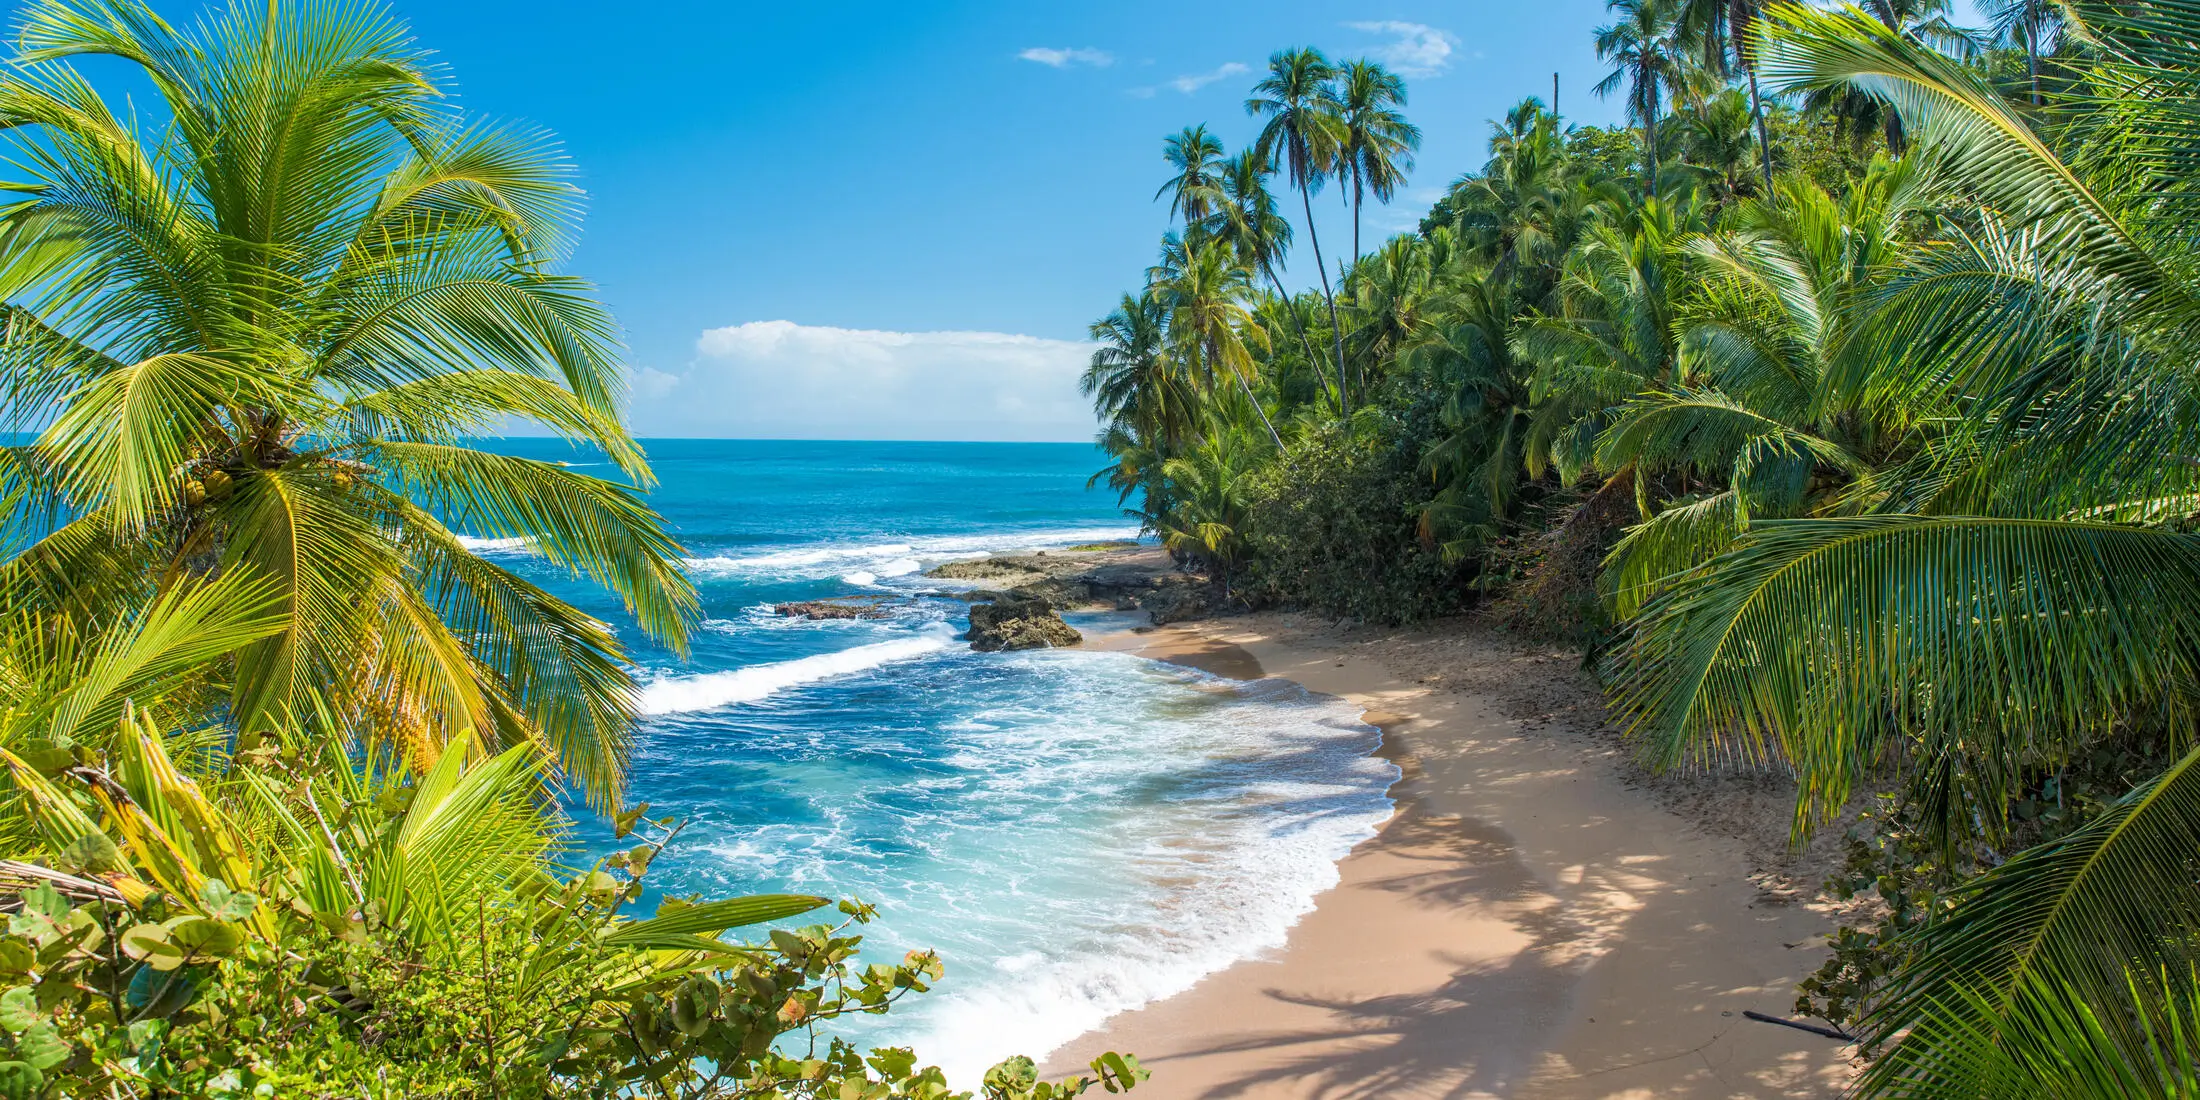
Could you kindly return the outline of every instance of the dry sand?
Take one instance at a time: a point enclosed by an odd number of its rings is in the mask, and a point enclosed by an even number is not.
[[[1742,1018],[1743,1010],[1789,1015],[1796,981],[1819,965],[1830,916],[1801,902],[1824,872],[1829,844],[1799,855],[1784,850],[1785,792],[1761,779],[1647,784],[1604,730],[1594,690],[1565,655],[1522,650],[1468,627],[1401,632],[1332,630],[1298,617],[1259,614],[1094,640],[1235,677],[1280,676],[1361,704],[1404,770],[1393,820],[1340,864],[1341,880],[1292,931],[1282,951],[1217,972],[1184,994],[1118,1017],[1055,1054],[1051,1070],[1066,1073],[1103,1050],[1135,1051],[1154,1074],[1137,1093],[1146,1100],[1201,1097],[1741,1097],[1837,1095],[1849,1077],[1848,1048],[1833,1040]]]

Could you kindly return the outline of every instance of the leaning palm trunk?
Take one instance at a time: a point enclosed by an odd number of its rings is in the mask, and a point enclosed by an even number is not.
[[[1242,374],[1232,372],[1241,391],[1253,408],[1270,436],[1273,443],[1279,452],[1285,450],[1285,445],[1261,403]]]
[[[1313,249],[1326,305],[1332,324],[1340,409],[1343,417],[1349,419],[1351,412],[1349,388],[1346,376],[1341,324],[1338,318],[1334,297],[1319,244],[1318,235],[1311,209],[1309,190],[1303,183],[1300,189],[1308,227],[1309,241]]]
[[[1342,396],[1332,391],[1317,354],[1313,348],[1310,339],[1296,310],[1270,263],[1265,258],[1260,261],[1261,269],[1282,302],[1309,363],[1314,367],[1314,373],[1324,393],[1332,396],[1339,404],[1340,414],[1342,409]]]
[[[1361,239],[1362,208],[1363,202],[1361,168],[1356,158],[1352,166],[1353,184],[1352,204],[1353,216],[1353,239],[1352,259],[1355,264],[1363,254]]]
[[[1752,117],[1759,141],[1762,173],[1767,197],[1772,196],[1775,187],[1768,128],[1761,100],[1758,78],[1753,66],[1745,66],[1747,71]]]

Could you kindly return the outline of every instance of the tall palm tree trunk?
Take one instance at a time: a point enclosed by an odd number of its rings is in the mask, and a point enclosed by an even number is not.
[[[1310,363],[1314,366],[1314,372],[1323,392],[1339,402],[1340,413],[1342,408],[1341,395],[1332,390],[1317,354],[1312,348],[1310,338],[1290,299],[1271,265],[1265,258],[1259,264],[1280,299],[1284,302],[1294,330]]]
[[[1285,449],[1285,445],[1262,405],[1251,389],[1249,383],[1243,374],[1232,371],[1241,389],[1270,435],[1273,443],[1279,453]]]
[[[1363,187],[1360,164],[1355,160],[1353,166],[1353,192],[1352,201],[1353,215],[1352,262],[1356,263],[1362,254],[1361,243],[1361,220],[1363,197]]]
[[[1318,272],[1328,312],[1331,318],[1336,357],[1335,363],[1338,380],[1340,413],[1348,420],[1351,413],[1348,384],[1346,379],[1341,328],[1326,270],[1311,209],[1310,191],[1301,180],[1302,205],[1306,216],[1310,243],[1315,254]]]
[[[1267,415],[1264,408],[1254,394],[1244,374],[1225,365],[1224,371],[1234,378],[1269,434],[1279,453],[1284,450],[1283,441]],[[1210,338],[1204,350],[1209,361],[1208,376],[1212,379],[1212,364],[1220,359],[1219,350]]]
[[[1745,65],[1747,72],[1752,114],[1759,141],[1762,172],[1765,186],[1765,197],[1769,200],[1772,195],[1774,183],[1768,128],[1760,96],[1758,78],[1753,68]]]
[[[2039,56],[2037,42],[2037,27],[2027,30],[2026,39],[2026,53],[2031,105],[2037,108],[2042,104],[2039,71]]]

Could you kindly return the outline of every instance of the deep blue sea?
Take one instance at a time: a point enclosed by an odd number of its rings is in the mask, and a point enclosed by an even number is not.
[[[775,616],[773,603],[842,595],[914,595],[952,585],[919,574],[943,561],[1137,536],[1109,492],[1084,488],[1103,456],[1089,445],[659,440],[646,444],[660,482],[652,500],[684,544],[705,612],[687,661],[646,643],[613,599],[534,563],[523,567],[622,632],[638,665],[647,713],[628,794],[690,824],[650,872],[659,890],[712,895],[788,891],[859,897],[879,908],[865,950],[886,962],[917,946],[941,951],[947,975],[934,991],[848,1029],[868,1044],[911,1044],[968,1089],[990,1063],[1016,1052],[1039,1057],[1115,1013],[1185,989],[1205,974],[1281,944],[1286,930],[1336,878],[1335,862],[1388,815],[1395,767],[1371,755],[1380,737],[1350,706],[1281,681],[1236,682],[1118,652],[1059,650],[980,655],[958,640],[968,607],[952,599],[915,597],[882,621],[813,621]],[[503,450],[587,462],[558,444],[514,439]],[[1126,627],[1127,616],[1070,617],[1086,630]],[[490,553],[525,563],[525,547],[482,543]],[[607,830],[590,822],[581,843],[608,849]]]

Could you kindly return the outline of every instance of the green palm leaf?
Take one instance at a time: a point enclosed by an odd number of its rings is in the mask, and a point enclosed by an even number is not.
[[[1951,836],[1971,834],[1978,816],[1998,822],[2021,767],[2048,763],[2134,714],[2184,715],[2200,654],[2200,630],[2183,611],[2200,601],[2200,538],[2175,532],[2101,524],[1975,517],[1888,517],[1755,522],[1737,548],[1688,575],[1644,609],[1623,652],[1617,700],[1630,730],[1657,766],[1718,757],[1789,764],[1798,774],[1797,832],[1838,811],[1863,770],[1886,758],[1909,765],[1928,813]]]
[[[527,539],[531,548],[559,565],[586,575],[619,593],[647,631],[682,649],[697,605],[693,586],[680,567],[682,548],[663,531],[661,521],[634,489],[544,462],[441,444],[385,441],[373,445],[369,453],[387,469],[399,491],[449,515],[454,524],[474,528],[485,536]]]
[[[645,949],[685,949],[660,943],[668,937],[714,936],[731,928],[761,924],[796,916],[830,904],[829,898],[802,895],[756,895],[661,909],[655,918],[623,923],[603,939],[604,944]]]
[[[2200,936],[2200,887],[2194,877],[2194,853],[2200,850],[2200,750],[2196,750],[2075,834],[2025,852],[1962,887],[1951,911],[1914,934],[1915,961],[1896,975],[1867,1024],[1875,1037],[1898,1043],[1869,1073],[1866,1090],[1889,1095],[1925,1095],[1935,1082],[1954,1082],[1979,1069],[1974,1059],[1999,1045],[2013,1061],[2039,1052],[2042,1026],[2083,1025],[2075,1036],[2086,1066],[2119,1062],[2128,1089],[2074,1095],[2191,1095],[2195,1082],[2192,962]],[[2163,961],[2187,979],[2180,984],[2161,980]],[[2159,1091],[2171,1081],[2186,1091]]]

